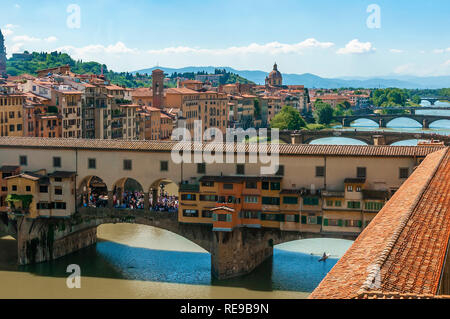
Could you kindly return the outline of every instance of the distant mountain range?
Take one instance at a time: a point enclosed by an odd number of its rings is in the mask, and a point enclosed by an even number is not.
[[[326,88],[330,89],[335,88],[349,87],[360,88],[384,88],[393,87],[411,89],[433,89],[446,88],[450,87],[450,76],[423,77],[407,76],[396,76],[370,77],[353,77],[331,78],[323,78],[313,74],[308,73],[304,74],[283,74],[283,83],[287,85],[304,85],[309,88]],[[197,72],[204,71],[210,73],[214,73],[215,69],[224,69],[229,72],[237,74],[257,84],[263,84],[268,73],[263,71],[259,71],[237,70],[230,67],[221,67],[208,66],[204,67],[193,67],[177,68],[156,67],[132,72],[135,73],[146,73],[150,74],[154,69],[158,68],[169,74],[176,72],[180,73],[191,72]]]

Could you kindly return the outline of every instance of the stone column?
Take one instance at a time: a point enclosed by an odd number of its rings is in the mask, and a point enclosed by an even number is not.
[[[379,122],[379,128],[386,128],[386,124],[384,119],[380,119]]]
[[[220,279],[226,279],[236,277],[247,274],[251,272],[262,263],[273,255],[273,247],[274,241],[269,230],[258,229],[238,228],[230,232],[214,232],[211,254],[211,269],[213,277]]]
[[[423,129],[429,129],[429,123],[428,119],[425,118],[423,121]]]
[[[18,221],[18,231],[17,236],[18,246],[18,265],[25,265],[49,261],[66,255],[96,243],[97,239],[97,226],[81,225],[73,226],[70,219],[62,221],[60,220],[56,223],[51,219],[27,219],[21,216]],[[64,230],[61,229],[61,222],[65,224]]]
[[[159,189],[153,189],[152,192],[153,205],[154,207],[157,202],[158,200],[158,193]]]
[[[146,192],[144,194],[144,210],[150,210],[149,194],[150,193]]]
[[[386,145],[386,141],[385,136],[381,135],[375,135],[372,137],[373,141],[373,145],[377,146],[382,145]]]
[[[291,143],[294,144],[304,144],[303,139],[303,134],[299,133],[294,133],[296,134],[292,134],[291,139]]]
[[[113,195],[114,197],[113,191],[108,191],[108,208],[112,209],[113,207],[114,209]]]

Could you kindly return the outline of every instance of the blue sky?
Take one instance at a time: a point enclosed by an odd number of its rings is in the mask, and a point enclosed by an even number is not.
[[[159,65],[169,67],[198,66],[230,66],[237,69],[269,71],[276,60],[282,73],[312,73],[326,77],[397,75],[450,75],[450,0],[314,0],[221,0],[131,0],[81,0],[59,1],[1,0],[0,27],[5,35],[8,54],[25,50],[47,51],[58,49],[69,53],[75,58],[106,63],[112,69],[119,71],[130,71]],[[366,12],[370,4],[376,4],[380,10],[380,28],[369,28],[366,21],[372,13]],[[79,29],[72,11],[67,7],[74,3],[80,10]]]

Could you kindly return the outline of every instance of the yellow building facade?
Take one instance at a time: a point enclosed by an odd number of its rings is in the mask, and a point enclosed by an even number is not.
[[[24,136],[23,106],[25,102],[25,96],[20,94],[0,94],[0,136],[13,136],[17,137]]]

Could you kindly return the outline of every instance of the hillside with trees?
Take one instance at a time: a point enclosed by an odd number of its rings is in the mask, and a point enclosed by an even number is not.
[[[103,65],[97,62],[85,62],[81,60],[75,60],[68,54],[54,51],[50,53],[42,52],[36,52],[30,53],[25,51],[23,55],[17,57],[13,57],[7,60],[7,73],[12,76],[24,74],[36,75],[36,72],[39,70],[57,67],[59,66],[70,65],[71,71],[77,74],[101,74],[103,67],[103,74],[114,84],[134,88],[151,86],[152,82],[151,78],[151,74],[134,74],[130,72],[115,72],[111,70],[104,64]],[[224,74],[220,79],[220,84],[239,83],[251,83],[247,79],[243,78],[236,74],[220,69],[216,69],[215,74]],[[182,77],[190,79],[195,79],[196,73],[188,73],[182,74],[174,73],[168,77],[174,81],[169,81],[168,85],[172,87],[176,85],[175,77]],[[196,74],[207,74],[204,72],[199,72]]]

